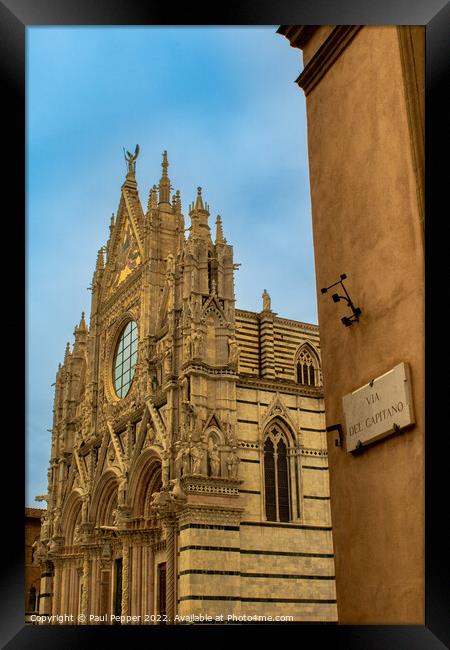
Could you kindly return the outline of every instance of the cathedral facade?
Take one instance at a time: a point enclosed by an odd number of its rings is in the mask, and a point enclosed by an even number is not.
[[[220,215],[211,235],[208,209],[199,187],[195,201],[189,207],[190,227],[186,230],[179,192],[172,193],[166,151],[163,156],[161,181],[151,189],[146,212],[141,205],[135,176],[136,154],[127,153],[127,174],[121,190],[117,215],[112,217],[107,245],[99,250],[93,279],[89,327],[83,315],[56,375],[51,455],[48,476],[47,510],[36,555],[41,566],[40,613],[42,622],[59,622],[62,615],[72,624],[132,623],[144,624],[211,621],[232,622],[271,619],[313,622],[337,622],[325,422],[318,327],[283,318],[272,311],[270,297],[264,289],[260,313],[235,308],[233,248],[224,237]]]

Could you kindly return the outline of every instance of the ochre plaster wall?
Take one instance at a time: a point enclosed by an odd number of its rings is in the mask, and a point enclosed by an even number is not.
[[[360,455],[354,456],[334,444],[336,433],[328,433],[332,515],[336,569],[339,623],[424,624],[424,280],[423,237],[403,81],[397,27],[363,27],[307,97],[308,138],[313,226],[327,426],[344,422],[342,397],[403,361],[410,363],[416,427],[366,448]],[[347,273],[346,287],[362,314],[360,322],[344,328],[339,319],[350,313],[343,303],[335,304],[329,294],[320,294],[320,288],[337,281],[341,273]]]

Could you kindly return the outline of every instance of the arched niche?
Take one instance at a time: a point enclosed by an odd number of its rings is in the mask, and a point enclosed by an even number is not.
[[[162,485],[161,466],[161,458],[155,449],[148,449],[141,454],[131,471],[129,479],[128,495],[128,499],[132,509],[132,517],[143,517],[147,518],[151,516],[150,508],[151,498],[153,493],[160,491]]]
[[[62,532],[67,546],[73,545],[76,526],[81,522],[81,511],[82,507],[81,490],[75,489],[70,495],[66,502],[63,510],[61,522],[62,526]]]
[[[111,468],[102,475],[93,494],[91,508],[91,519],[96,526],[105,525],[113,525],[114,521],[113,512],[117,506],[117,498],[119,474],[115,468]]]

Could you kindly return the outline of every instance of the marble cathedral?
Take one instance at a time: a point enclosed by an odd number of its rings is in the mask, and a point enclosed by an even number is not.
[[[51,456],[48,474],[47,514],[43,518],[36,556],[41,568],[40,615],[72,617],[70,622],[86,624],[117,623],[146,624],[196,622],[206,616],[225,623],[281,616],[284,621],[337,622],[325,424],[318,326],[278,317],[265,290],[260,313],[235,308],[233,247],[225,240],[220,215],[216,218],[214,238],[209,225],[209,211],[200,187],[189,209],[190,227],[186,230],[179,192],[172,194],[166,151],[163,156],[161,181],[151,189],[146,212],[142,209],[135,176],[136,154],[127,153],[127,175],[122,186],[117,214],[111,220],[108,244],[99,250],[91,287],[92,295],[89,328],[83,314],[56,374]]]

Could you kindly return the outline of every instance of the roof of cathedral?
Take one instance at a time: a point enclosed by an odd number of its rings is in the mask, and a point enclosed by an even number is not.
[[[25,507],[25,517],[34,518],[39,518],[48,510],[45,508],[37,508]]]

